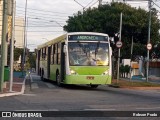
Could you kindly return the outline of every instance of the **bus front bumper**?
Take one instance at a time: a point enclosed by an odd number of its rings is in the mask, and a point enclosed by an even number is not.
[[[105,75],[66,75],[65,79],[64,84],[111,84],[111,76]]]

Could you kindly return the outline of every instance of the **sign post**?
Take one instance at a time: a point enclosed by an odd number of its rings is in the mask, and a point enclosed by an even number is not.
[[[121,37],[122,27],[122,12],[120,15],[120,28],[119,35],[120,33],[119,38],[119,42],[116,43],[116,46],[121,47],[122,47]],[[120,47],[118,50],[118,55],[117,68],[117,84],[119,80],[119,73],[120,59]]]

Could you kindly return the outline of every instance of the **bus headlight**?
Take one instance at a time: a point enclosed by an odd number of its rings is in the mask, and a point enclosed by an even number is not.
[[[110,72],[109,71],[110,70],[105,71],[102,75],[106,75]]]
[[[77,75],[77,74],[74,70],[70,70],[71,74],[73,74]]]

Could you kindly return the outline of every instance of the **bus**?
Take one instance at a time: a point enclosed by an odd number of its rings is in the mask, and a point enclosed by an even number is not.
[[[36,70],[38,75],[40,75],[42,79],[48,79],[56,82],[59,87],[62,84],[83,85],[88,85],[93,88],[97,88],[99,86],[97,85],[102,85],[111,84],[112,66],[111,55],[112,57],[112,50],[110,44],[109,37],[108,35],[103,33],[89,32],[70,32],[72,33],[67,33],[63,35],[45,43],[37,47]]]

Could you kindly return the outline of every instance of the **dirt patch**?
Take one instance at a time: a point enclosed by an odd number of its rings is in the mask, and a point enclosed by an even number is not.
[[[160,87],[131,87],[125,86],[127,87],[124,86],[119,88],[131,89],[142,90],[160,90]]]
[[[111,87],[120,88],[130,89],[145,90],[160,90],[160,84],[155,84],[147,82],[142,81],[138,82],[125,80],[118,80],[118,84],[116,79],[115,78],[113,81],[112,79],[112,85],[110,85]]]

